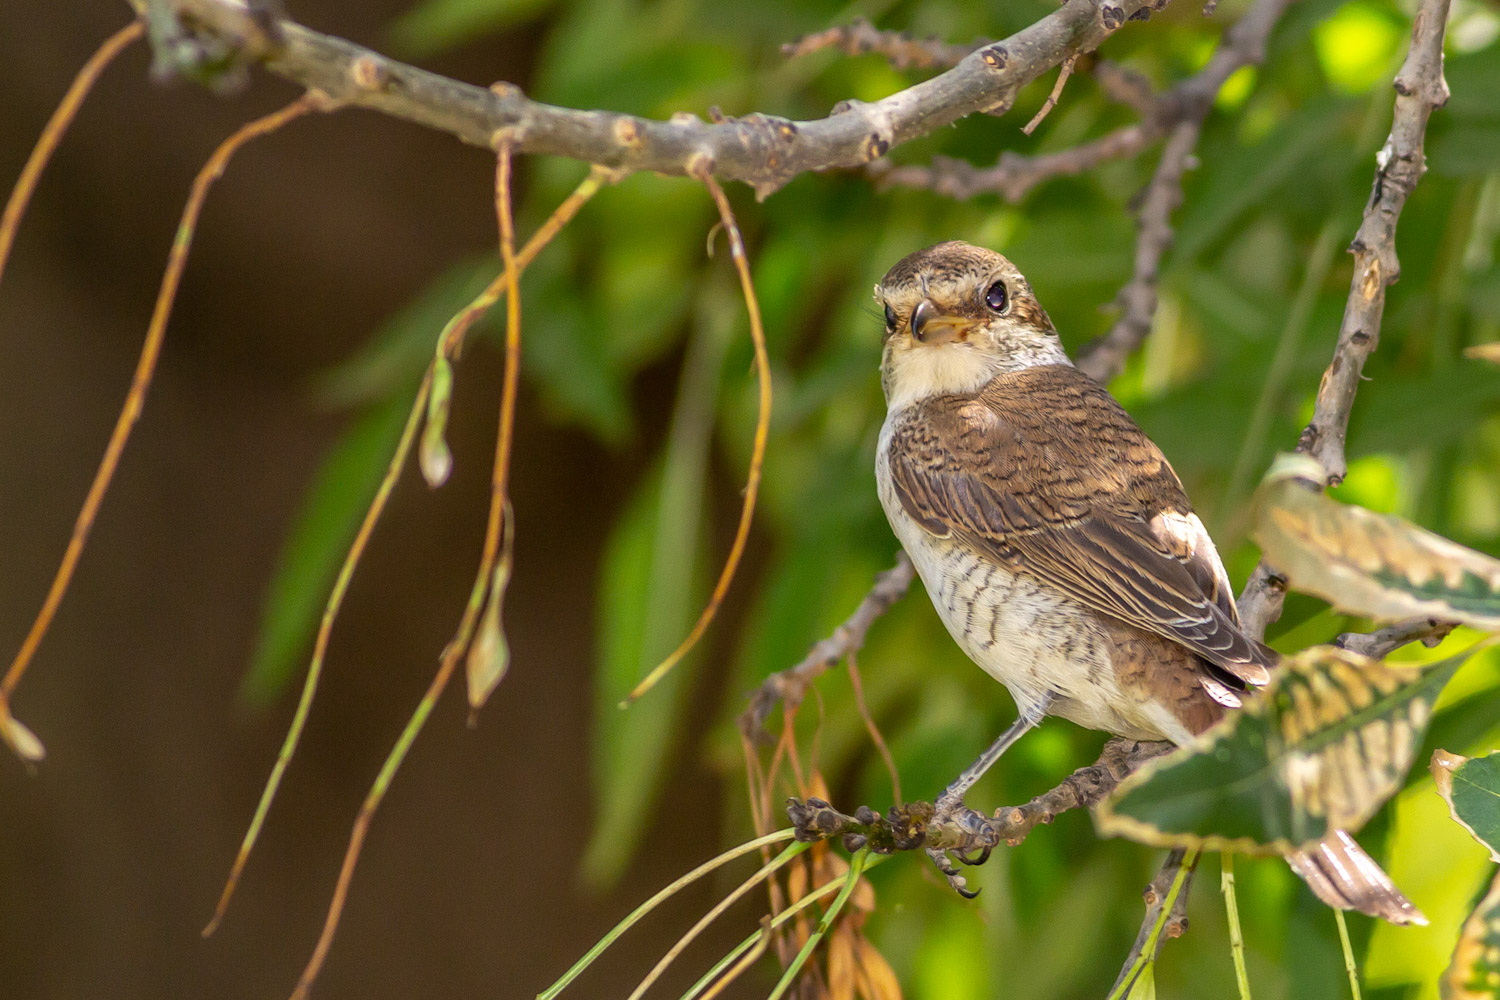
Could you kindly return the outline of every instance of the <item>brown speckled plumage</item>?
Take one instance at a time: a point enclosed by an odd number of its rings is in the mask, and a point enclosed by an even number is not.
[[[875,469],[882,503],[949,632],[974,661],[1011,690],[1025,719],[1050,714],[1129,737],[1187,742],[1240,704],[1242,694],[1268,681],[1276,655],[1241,630],[1230,583],[1215,549],[1164,455],[1107,391],[1073,366],[1028,282],[1007,259],[986,249],[951,241],[911,254],[892,267],[875,292],[888,317],[881,372],[888,403]],[[1288,860],[1325,902],[1406,923],[1425,919],[1347,835],[1340,832]],[[955,783],[959,795],[1007,743]],[[953,808],[955,788],[949,788],[943,807]]]

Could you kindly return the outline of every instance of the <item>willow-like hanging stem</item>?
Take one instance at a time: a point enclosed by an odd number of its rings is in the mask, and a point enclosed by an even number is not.
[[[231,158],[247,142],[270,133],[296,118],[327,105],[319,96],[309,93],[272,113],[243,125],[215,149],[194,179],[177,228],[151,318],[127,396],[76,521],[66,549],[41,608],[0,685],[0,718],[9,717],[9,701],[35,654],[64,597],[134,425],[140,417],[155,370],[178,288],[186,265],[204,202],[213,184],[221,177]]]
[[[320,680],[332,632],[349,585],[410,454],[432,387],[436,359],[457,356],[465,334],[508,289],[510,276],[506,268],[481,293],[448,321],[439,337],[434,362],[424,374],[399,441],[382,480],[342,564],[324,608],[307,673],[296,710],[209,924],[203,930],[204,937],[212,934],[221,923],[261,831],[280,784],[300,742]],[[611,172],[596,166],[552,214],[515,257],[518,268],[523,269],[600,188]]]
[[[507,498],[510,448],[519,362],[520,305],[510,192],[512,145],[504,138],[497,144],[496,207],[500,225],[502,262],[507,275],[507,358],[495,459],[492,474],[490,508],[478,574],[455,635],[444,650],[437,672],[381,768],[356,818],[320,937],[292,995],[292,1000],[305,1000],[320,973],[337,930],[367,831],[394,777],[468,649],[485,602],[485,598],[499,552]]]
[[[718,209],[722,225],[728,237],[733,261],[737,270],[748,314],[758,385],[758,412],[740,518],[731,548],[708,602],[687,637],[635,687],[621,704],[623,709],[655,686],[699,641],[715,617],[734,577],[746,546],[756,504],[769,432],[772,401],[771,374],[763,324],[743,240],[727,197],[707,167],[702,166],[693,174],[707,187]]]
[[[125,26],[106,39],[78,72],[48,121],[23,167],[0,219],[0,277],[3,273],[23,216],[46,166],[75,118],[82,104],[103,72],[119,53],[142,36],[144,29],[143,22],[136,20]]]

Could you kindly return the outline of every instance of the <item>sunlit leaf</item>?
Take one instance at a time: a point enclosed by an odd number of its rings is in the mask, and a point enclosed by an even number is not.
[[[1317,841],[1333,828],[1356,832],[1401,785],[1424,736],[1435,698],[1472,650],[1433,664],[1409,664],[1378,661],[1330,646],[1318,646],[1283,660],[1270,685],[1190,745],[1149,764],[1126,780],[1098,809],[1100,830],[1156,846],[1179,846],[1262,854],[1279,853]]]
[[[1500,561],[1459,545],[1401,518],[1331,501],[1321,491],[1321,470],[1315,461],[1299,454],[1279,456],[1257,494],[1255,537],[1268,560],[1286,575],[1292,587],[1317,595],[1349,612],[1387,621],[1422,616],[1463,622],[1485,630],[1500,630]]]
[[[264,600],[262,618],[250,667],[241,684],[240,694],[251,706],[261,706],[281,694],[306,652],[339,565],[384,474],[411,405],[410,394],[403,392],[353,422],[326,455],[288,532]]]
[[[1495,1000],[1500,997],[1500,873],[1497,874],[1486,896],[1464,923],[1452,962],[1441,981],[1442,997],[1446,1000]]]
[[[1493,860],[1500,862],[1500,750],[1474,759],[1440,750],[1435,751],[1430,766],[1438,791],[1447,802],[1454,819],[1489,850]]]

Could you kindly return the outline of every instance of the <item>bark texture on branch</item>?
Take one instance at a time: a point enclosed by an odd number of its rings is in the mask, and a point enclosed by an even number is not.
[[[686,175],[705,162],[719,178],[745,182],[763,199],[803,172],[863,166],[904,142],[932,132],[973,112],[1002,112],[1011,106],[1020,88],[1076,53],[1091,51],[1128,20],[1165,4],[1166,0],[1066,0],[1061,8],[1013,35],[970,53],[950,70],[875,102],[843,101],[825,118],[798,122],[758,113],[711,123],[686,112],[664,121],[613,112],[564,108],[529,100],[516,86],[504,84],[488,89],[456,81],[397,61],[343,39],[315,32],[290,20],[277,20],[271,32],[238,0],[128,0],[137,11],[167,8],[191,35],[204,36],[218,52],[226,46],[262,63],[270,71],[345,104],[369,108],[448,133],[476,146],[491,148],[498,132],[510,135],[517,152],[559,155],[629,171],[648,170],[671,175]]]
[[[1377,156],[1374,181],[1360,226],[1349,249],[1355,259],[1350,289],[1332,361],[1322,377],[1311,420],[1300,436],[1296,449],[1316,459],[1324,470],[1324,486],[1338,485],[1347,473],[1345,443],[1349,420],[1365,362],[1378,344],[1386,291],[1399,277],[1400,269],[1395,246],[1396,225],[1407,199],[1426,169],[1424,150],[1425,131],[1432,112],[1446,103],[1449,93],[1443,74],[1443,48],[1450,0],[1422,0],[1416,13],[1409,52],[1394,81],[1396,96],[1391,131]],[[1259,639],[1281,613],[1287,582],[1263,559],[1251,574],[1239,602],[1242,619],[1248,631]]]

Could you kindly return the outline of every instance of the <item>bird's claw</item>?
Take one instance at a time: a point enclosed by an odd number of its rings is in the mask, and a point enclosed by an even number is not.
[[[964,850],[927,847],[927,853],[955,891],[966,898],[975,898],[979,890],[968,890],[965,878],[953,863],[952,858],[967,866],[981,865],[989,859],[994,844],[987,842],[994,835],[987,817],[964,805],[961,797],[945,794],[938,799],[932,816],[928,822],[929,832],[944,828],[958,831],[980,844],[977,856]]]
[[[972,890],[968,889],[965,876],[952,863],[944,849],[938,848],[925,848],[926,852],[940,872],[945,876],[951,888],[965,898],[970,899],[976,898],[981,890],[976,889]]]

